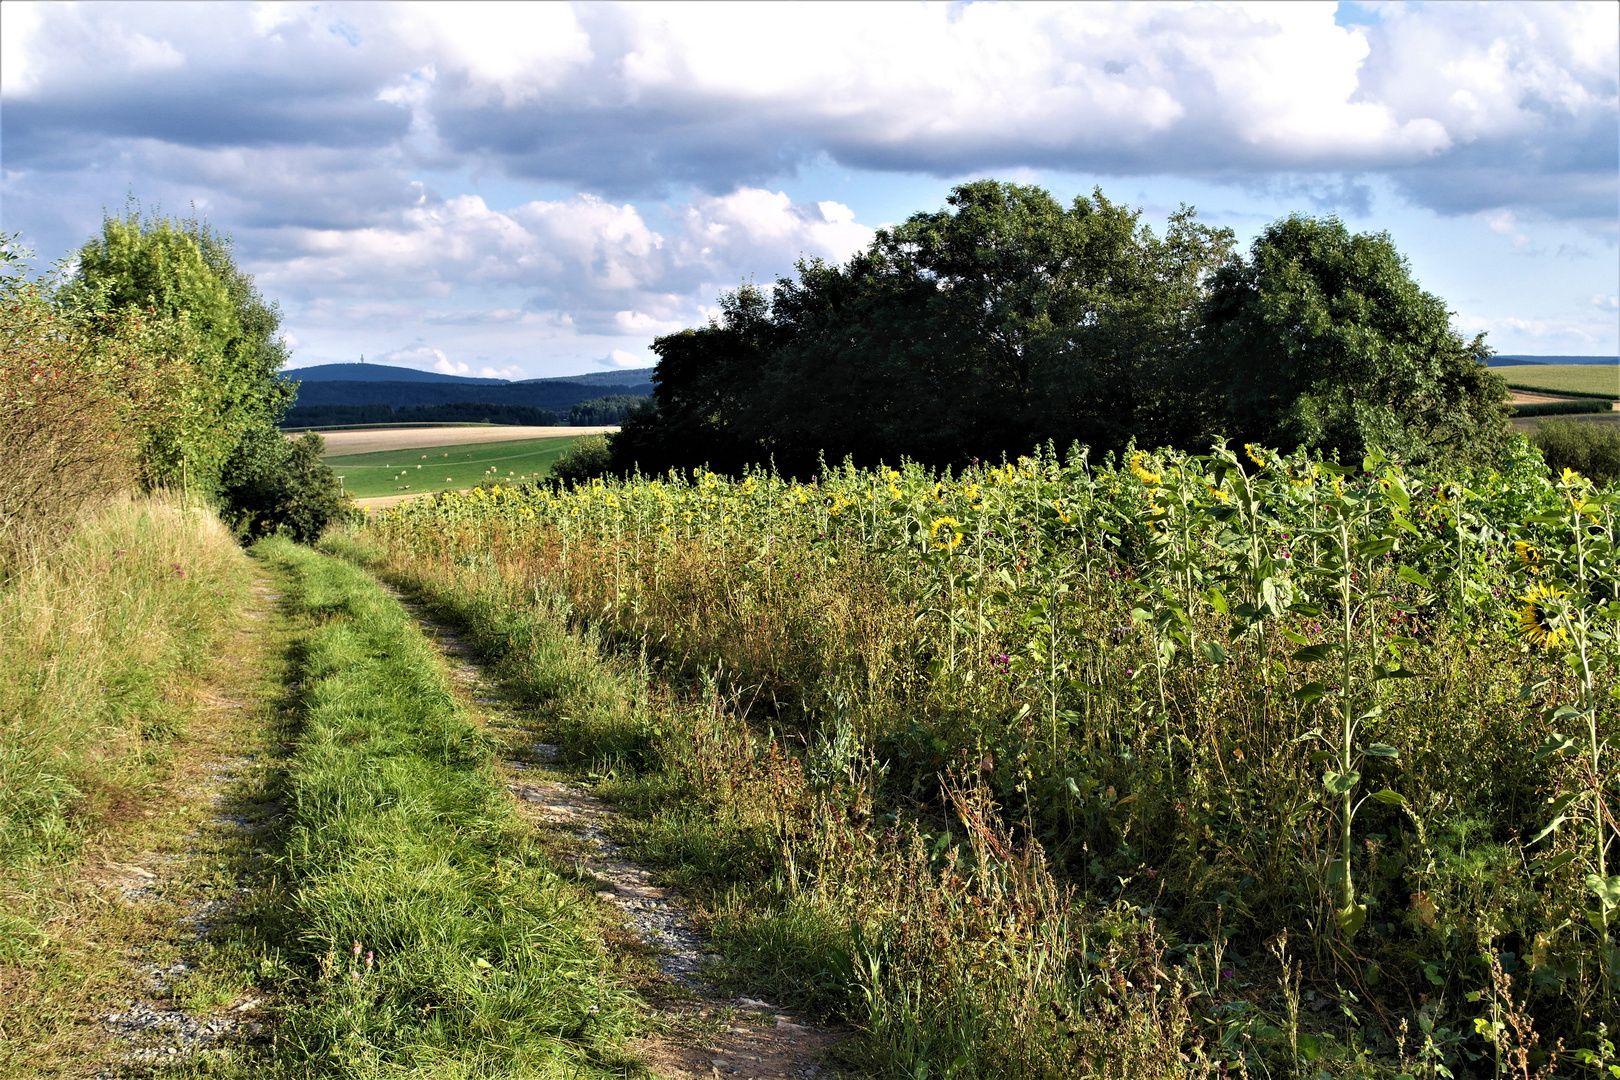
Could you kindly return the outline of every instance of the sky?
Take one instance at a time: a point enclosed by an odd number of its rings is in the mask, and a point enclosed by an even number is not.
[[[706,320],[723,290],[789,273],[799,257],[848,258],[884,226],[942,206],[953,185],[983,176],[1041,185],[1065,202],[1098,187],[1157,227],[1183,202],[1247,243],[1269,223],[1294,212],[1338,216],[1356,231],[1389,232],[1423,287],[1447,300],[1458,329],[1510,354],[1617,354],[1620,338],[1620,8],[1614,3],[773,4],[6,3],[0,6],[0,230],[20,234],[44,266],[73,252],[133,196],[148,210],[202,217],[233,238],[238,261],[281,306],[294,367],[359,359],[459,374],[526,379],[653,364],[653,338]]]

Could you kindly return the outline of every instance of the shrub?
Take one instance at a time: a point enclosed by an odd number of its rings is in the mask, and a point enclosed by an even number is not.
[[[1605,413],[1611,411],[1612,405],[1610,401],[1592,399],[1576,401],[1556,401],[1516,404],[1512,406],[1512,415],[1517,417],[1554,416],[1595,413]]]
[[[134,479],[136,440],[132,433],[152,402],[152,367],[135,320],[108,317],[102,334],[88,335],[60,313],[44,290],[26,281],[21,271],[26,254],[13,237],[0,236],[0,445],[6,449],[0,456],[0,575],[21,561],[43,554],[64,539],[82,511],[129,485]]]
[[[1567,468],[1580,473],[1600,485],[1606,484],[1620,476],[1620,426],[1606,423],[1553,419],[1540,422],[1530,437],[1555,476]]]
[[[560,481],[577,483],[607,473],[611,462],[611,451],[606,435],[596,434],[581,437],[575,440],[568,452],[552,465],[551,476]]]
[[[313,431],[291,441],[273,429],[252,429],[238,445],[224,468],[223,515],[241,537],[257,538],[279,534],[307,543],[317,539],[327,524],[346,515],[352,505],[342,496],[341,488],[332,469],[321,461],[325,440]]]

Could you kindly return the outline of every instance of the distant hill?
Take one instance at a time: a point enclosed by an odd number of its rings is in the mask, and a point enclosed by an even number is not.
[[[565,416],[579,402],[615,395],[645,396],[651,388],[646,384],[634,385],[592,383],[569,380],[548,380],[519,383],[492,382],[484,384],[392,381],[313,381],[302,382],[294,405],[302,409],[326,406],[389,406],[396,409],[403,407],[468,403],[521,406],[546,409]]]
[[[520,381],[514,385],[554,382],[571,382],[603,387],[612,386],[644,386],[646,389],[634,391],[641,394],[650,394],[652,390],[651,377],[656,369],[649,367],[640,369],[628,369],[592,372],[579,375],[526,380]]]
[[[440,383],[466,385],[506,385],[510,380],[478,378],[449,375],[390,365],[355,363],[336,363],[286,370],[280,374],[284,379],[307,382],[391,382]]]
[[[1531,364],[1551,364],[1562,365],[1615,364],[1620,361],[1620,357],[1612,356],[1579,355],[1575,356],[1545,355],[1510,355],[1502,354],[1492,357],[1488,362],[1489,367],[1498,367]]]

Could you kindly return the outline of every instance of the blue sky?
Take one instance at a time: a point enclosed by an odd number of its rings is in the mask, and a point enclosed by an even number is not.
[[[814,5],[38,4],[9,0],[0,9],[0,229],[21,233],[46,263],[74,249],[130,194],[172,213],[196,209],[235,238],[239,259],[282,306],[296,366],[366,358],[449,372],[534,377],[649,363],[652,337],[704,319],[722,289],[788,272],[799,255],[845,259],[883,225],[940,205],[953,184],[982,175],[1039,184],[1065,200],[1099,187],[1157,224],[1183,201],[1245,241],[1290,211],[1339,215],[1355,230],[1389,231],[1425,287],[1448,300],[1459,328],[1513,354],[1617,353],[1620,338],[1620,4],[818,4]]]

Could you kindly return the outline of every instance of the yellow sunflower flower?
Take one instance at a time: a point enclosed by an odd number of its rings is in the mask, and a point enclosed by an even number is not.
[[[1551,585],[1534,585],[1522,597],[1525,604],[1518,617],[1519,633],[1534,645],[1552,649],[1569,642],[1570,636],[1567,627],[1563,625],[1566,620],[1564,599],[1568,593]]]
[[[930,530],[930,541],[935,550],[952,550],[959,546],[964,537],[959,521],[949,517],[941,517],[932,522]]]

